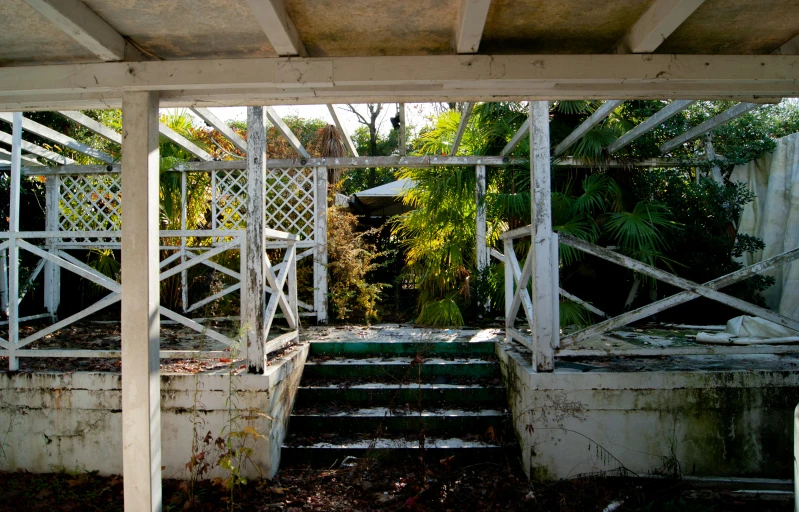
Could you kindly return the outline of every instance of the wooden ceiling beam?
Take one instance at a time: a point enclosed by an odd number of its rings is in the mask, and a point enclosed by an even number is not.
[[[625,101],[623,100],[609,100],[604,103],[595,111],[563,140],[556,147],[554,151],[554,156],[559,156],[563,154],[576,142],[592,129],[603,121],[620,105]]]
[[[80,142],[70,137],[30,119],[22,117],[22,129],[58,144],[106,163],[113,163],[116,159],[104,152]],[[12,113],[0,113],[0,120],[12,123]]]
[[[740,103],[727,110],[709,119],[697,126],[690,129],[660,146],[660,150],[662,154],[667,153],[675,148],[688,141],[692,140],[721,126],[736,118],[761,106],[761,104],[755,103]]]
[[[672,102],[653,115],[630,130],[608,146],[608,152],[612,154],[633,142],[636,139],[663,123],[691,105],[696,101],[694,100],[677,100]]]
[[[461,0],[459,10],[456,30],[455,45],[456,53],[463,54],[477,53],[481,40],[491,2],[491,0]]]
[[[617,53],[652,53],[692,14],[703,4],[705,0],[655,0],[644,13],[629,30],[617,48]]]
[[[258,22],[275,51],[281,56],[308,56],[307,52],[294,23],[286,9],[284,0],[246,0],[249,6],[254,18]]]
[[[55,26],[88,50],[104,61],[122,61],[125,57],[125,39],[118,32],[80,0],[22,0]]]

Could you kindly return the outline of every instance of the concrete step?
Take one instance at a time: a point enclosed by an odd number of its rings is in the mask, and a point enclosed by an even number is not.
[[[414,357],[418,354],[440,357],[454,356],[471,357],[489,357],[495,355],[495,343],[492,339],[488,341],[454,341],[450,342],[440,341],[433,342],[421,341],[416,342],[400,341],[346,341],[324,342],[311,342],[310,356],[341,356],[355,358],[359,357],[392,356],[398,357],[405,356]]]
[[[440,384],[412,382],[404,385],[377,382],[354,384],[344,383],[337,384],[300,386],[295,407],[303,407],[310,404],[346,403],[355,406],[367,404],[378,405],[421,403],[427,407],[445,403],[454,405],[466,403],[477,406],[481,405],[504,404],[506,399],[505,387],[501,385],[477,384]]]
[[[348,457],[381,459],[393,462],[418,460],[421,451],[419,441],[400,438],[348,439],[326,440],[309,442],[290,437],[281,449],[281,465],[286,466],[297,464],[310,464],[317,467],[330,467],[343,461]],[[466,440],[459,438],[435,438],[427,437],[424,442],[424,456],[426,460],[437,462],[448,457],[454,456],[453,463],[462,464],[466,463],[514,460],[518,455],[518,445],[505,448],[501,444],[474,440]]]
[[[454,436],[468,434],[479,436],[486,435],[497,437],[509,424],[509,417],[505,410],[485,409],[470,410],[456,409],[428,409],[416,412],[412,407],[401,408],[373,407],[356,409],[344,408],[313,408],[295,409],[292,414],[289,426],[290,431],[297,433],[336,432],[340,433],[374,435],[376,433],[383,435],[425,432],[426,434],[443,433]]]
[[[304,369],[303,380],[306,385],[316,378],[326,379],[365,378],[377,378],[406,380],[411,381],[420,378],[426,379],[442,377],[444,381],[462,379],[474,379],[495,378],[500,376],[499,366],[496,362],[473,358],[456,358],[452,359],[432,358],[425,358],[421,364],[412,364],[413,358],[409,357],[396,357],[390,358],[376,357],[349,359],[311,360],[307,362]]]

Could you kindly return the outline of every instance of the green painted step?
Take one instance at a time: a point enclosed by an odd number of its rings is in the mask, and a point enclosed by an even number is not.
[[[362,439],[355,441],[344,440],[315,442],[306,444],[297,443],[290,437],[281,449],[281,466],[288,466],[296,464],[310,464],[317,467],[330,467],[343,461],[349,456],[360,458],[368,457],[392,462],[405,461],[409,462],[418,460],[420,449],[418,440],[380,438],[376,439]],[[437,462],[446,457],[455,456],[453,463],[460,465],[469,463],[514,460],[519,457],[517,445],[506,448],[498,444],[486,443],[478,441],[467,441],[456,438],[426,438],[424,454],[426,460]]]
[[[305,384],[314,378],[342,379],[347,378],[376,378],[410,380],[420,378],[432,378],[443,377],[449,379],[479,379],[500,377],[499,365],[495,362],[472,358],[448,359],[430,358],[426,359],[419,365],[412,365],[412,358],[395,357],[395,358],[333,359],[325,361],[308,361],[304,368],[303,379]]]
[[[298,391],[295,408],[311,404],[347,403],[353,406],[367,404],[390,404],[421,403],[427,405],[444,403],[455,404],[468,403],[474,405],[504,404],[506,399],[505,388],[501,386],[486,386],[478,384],[435,384],[414,382],[406,385],[379,383],[349,384],[333,384],[322,386],[301,386]]]
[[[440,433],[448,435],[472,434],[477,436],[484,435],[491,429],[496,436],[508,425],[508,416],[505,411],[489,409],[475,410],[441,409],[427,409],[420,412],[407,408],[395,408],[375,407],[353,410],[320,411],[313,409],[294,411],[291,417],[289,429],[295,433],[339,432],[340,433],[373,435],[378,432],[384,435],[424,432],[428,434]]]
[[[358,357],[389,356],[409,356],[413,357],[418,354],[434,356],[468,356],[475,357],[495,355],[495,341],[487,341],[465,342],[466,341],[439,342],[361,341],[327,342],[311,342],[310,347],[310,356],[335,356]]]

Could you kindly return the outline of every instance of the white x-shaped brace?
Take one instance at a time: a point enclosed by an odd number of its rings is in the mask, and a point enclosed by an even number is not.
[[[39,248],[19,238],[16,242],[20,249],[26,250],[43,259],[51,262],[66,270],[74,273],[102,287],[107,289],[111,292],[93,305],[27,337],[21,340],[13,346],[5,340],[0,339],[0,347],[20,349],[87,316],[121,300],[122,286],[118,283],[65,252],[60,250],[55,254]],[[227,345],[233,345],[235,341],[218,332],[164,307],[160,307],[160,313],[165,316]],[[238,242],[232,242],[210,250],[193,260],[185,262],[160,274],[160,281],[178,273],[185,268],[195,265],[235,246]],[[160,263],[161,268],[175,259],[169,258]]]
[[[700,284],[677,276],[634,259],[565,234],[560,234],[560,242],[598,257],[667,283],[684,290],[695,296],[702,296],[727,305],[742,311],[792,329],[799,331],[799,322],[759,306],[750,303],[719,291],[717,289],[729,284],[728,279],[720,278],[705,284]],[[746,277],[751,273],[742,269],[733,273]]]
[[[532,300],[527,289],[527,283],[531,277],[532,273],[532,268],[534,244],[532,243],[522,270],[511,245],[510,250],[506,250],[506,255],[513,271],[513,277],[516,287],[508,319],[515,319],[521,305],[524,304],[524,311],[530,328],[532,328],[534,319]]]
[[[275,314],[278,306],[279,306],[287,321],[290,329],[298,329],[298,324],[296,313],[289,300],[285,295],[284,288],[289,274],[295,272],[296,262],[296,245],[292,243],[288,245],[280,270],[276,276],[267,254],[265,257],[265,274],[271,295],[264,312],[264,317],[266,328],[266,332],[268,332]]]

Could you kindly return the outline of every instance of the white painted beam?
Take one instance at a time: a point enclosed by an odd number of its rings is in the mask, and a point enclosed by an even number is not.
[[[163,123],[159,123],[158,129],[159,133],[175,144],[204,161],[210,161],[214,159],[210,154],[170,128]]]
[[[344,140],[345,144],[346,145],[351,156],[355,157],[359,157],[358,152],[352,139],[349,134],[345,131],[338,115],[333,105],[331,104],[327,104],[327,107],[330,113],[336,127],[341,136]]]
[[[487,278],[484,274],[489,267],[490,263],[490,255],[487,243],[487,212],[485,203],[486,189],[486,165],[476,165],[476,201],[477,205],[476,216],[476,260],[478,273],[484,278]],[[481,317],[483,312],[489,314],[491,305],[489,297],[484,296],[477,299],[481,302],[478,303],[482,305]]]
[[[109,140],[118,144],[122,144],[122,135],[111,128],[93,119],[78,111],[61,111],[60,114],[98,134],[99,135]]]
[[[242,138],[231,128],[209,110],[208,108],[195,107],[190,109],[209,125],[222,134],[226,138],[239,150],[246,153],[247,149],[247,142]]]
[[[554,151],[554,156],[559,156],[565,153],[571,146],[585,135],[589,131],[606,119],[617,107],[623,103],[623,100],[609,100],[604,103],[595,111],[582,123],[562,141],[556,147]]]
[[[462,54],[477,53],[486,21],[491,2],[491,0],[461,0],[459,9],[455,43],[456,52]]]
[[[461,142],[473,110],[474,103],[470,102],[466,102],[464,107],[456,134],[450,151],[450,156],[455,156]]]
[[[125,40],[118,32],[80,0],[22,0],[26,3],[59,29],[104,61],[124,61],[125,49]]]
[[[737,117],[755,109],[761,106],[761,104],[753,103],[739,103],[733,107],[709,119],[697,126],[674,138],[660,146],[660,151],[664,154],[686,142],[705,134]]]
[[[125,192],[125,221],[122,233],[122,288],[121,295],[122,379],[122,441],[125,511],[154,512],[161,510],[161,444],[159,344],[160,340],[159,303],[159,195],[158,94],[153,92],[126,92],[123,98],[123,141],[124,167],[122,171],[122,182]]]
[[[272,107],[264,107],[264,111],[267,117],[279,132],[284,136],[295,151],[305,158],[310,158],[310,156],[306,149],[304,148],[299,140],[280,116]]]
[[[781,55],[799,55],[799,35],[797,35],[785,43],[772,53],[774,54]]]
[[[68,165],[72,165],[76,164],[75,160],[60,154],[51,151],[23,140],[21,140],[21,149],[27,152],[47,159],[59,164]],[[12,144],[12,136],[5,132],[0,131],[0,142],[8,144]]]
[[[8,371],[15,371],[19,369],[19,361],[15,354],[14,348],[19,342],[19,292],[20,276],[19,253],[19,241],[15,238],[10,238],[8,248],[8,284],[9,296],[7,310],[9,324],[8,331]],[[9,206],[9,232],[15,234],[19,232],[20,212],[20,185],[22,176],[21,171],[21,147],[23,127],[23,119],[22,112],[13,112],[12,117],[12,150],[10,175]]]
[[[21,160],[31,165],[38,166],[43,165],[35,159],[24,155],[20,155]],[[2,154],[4,159],[10,161],[12,153],[6,149],[0,148],[0,154]]]
[[[279,56],[307,56],[307,53],[296,28],[286,9],[284,0],[246,0],[254,17],[262,28],[270,43]]]
[[[652,53],[692,14],[703,4],[705,0],[655,0],[644,13],[629,30],[617,49],[618,53]]]
[[[676,115],[680,112],[696,102],[695,100],[675,100],[647,119],[620,137],[608,146],[608,152],[612,154],[633,142],[633,141]]]
[[[529,132],[530,128],[530,120],[526,119],[511,139],[506,145],[500,152],[499,156],[505,156],[509,155],[512,151],[521,141]]]
[[[795,65],[796,57],[780,55],[637,55],[463,55],[453,56],[292,58],[205,60],[0,67],[0,111],[21,106],[29,110],[118,106],[122,90],[161,90],[161,106],[209,106],[275,104],[315,104],[376,101],[485,101],[576,98],[647,99],[712,99],[799,97],[799,66]]]
[[[101,161],[108,163],[112,163],[115,161],[113,157],[101,151],[60,133],[39,123],[23,117],[22,122],[23,129],[49,140],[55,143],[69,148]],[[10,123],[12,115],[8,113],[0,113],[0,119]]]
[[[245,232],[246,273],[242,276],[243,284],[242,290],[244,309],[242,313],[242,327],[245,337],[245,349],[249,373],[264,374],[266,362],[265,344],[266,328],[265,310],[266,304],[264,293],[266,286],[265,233],[265,197],[263,193],[266,181],[266,128],[264,107],[247,107],[248,136],[247,169],[247,203],[248,219]]]
[[[537,372],[551,372],[554,368],[554,349],[559,346],[558,312],[555,306],[560,303],[552,299],[557,289],[554,275],[558,268],[557,262],[553,260],[553,241],[551,199],[550,141],[549,132],[549,103],[545,101],[531,101],[529,105],[530,131],[530,154],[532,229],[532,246],[530,254],[532,261],[531,286],[534,309],[534,321],[531,327],[534,348],[533,355],[533,366]]]

